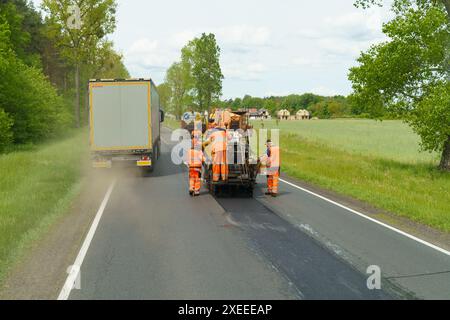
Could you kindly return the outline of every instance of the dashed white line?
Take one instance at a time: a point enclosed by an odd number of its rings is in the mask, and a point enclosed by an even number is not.
[[[280,181],[286,184],[303,191],[307,193],[317,197],[332,204],[342,208],[359,216],[375,223],[391,230],[402,235],[422,244],[438,251],[450,257],[450,252],[444,249],[426,241],[412,235],[389,225],[368,216],[364,214],[341,204],[309,190],[296,185],[281,178]]]
[[[110,185],[99,208],[88,232],[81,248],[76,258],[74,263],[68,271],[68,276],[62,289],[57,299],[60,300],[67,300],[78,278],[80,269],[95,233],[101,218],[108,202],[115,185],[116,181],[115,179]]]

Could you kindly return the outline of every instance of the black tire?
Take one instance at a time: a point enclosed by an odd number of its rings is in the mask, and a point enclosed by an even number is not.
[[[149,167],[143,167],[141,168],[141,172],[143,177],[149,177],[153,172],[153,166]]]
[[[159,159],[161,156],[161,140],[158,141],[157,158]]]

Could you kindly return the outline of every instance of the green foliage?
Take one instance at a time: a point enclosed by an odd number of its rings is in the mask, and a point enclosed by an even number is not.
[[[290,95],[284,98],[281,103],[280,108],[281,109],[286,109],[295,114],[298,110],[303,109],[307,109],[314,104],[315,104],[322,100],[319,96],[309,93],[305,93],[307,94],[299,95]]]
[[[89,75],[86,71],[91,70],[94,65],[94,71],[91,75],[95,74],[95,64],[98,60],[99,52],[103,52],[102,47],[105,43],[105,37],[114,31],[115,27],[115,14],[117,5],[115,0],[43,0],[42,7],[46,12],[46,35],[55,45],[58,50],[60,55],[68,64],[74,68],[74,78],[75,93],[74,114],[75,126],[79,127],[81,123],[80,114],[80,99],[81,93],[80,82],[87,82],[87,78],[80,79],[82,73]],[[75,6],[79,8],[79,16],[74,18],[72,10],[69,10]],[[70,24],[75,21],[78,24],[77,28]]]
[[[345,97],[339,96],[334,97],[325,97],[319,100],[321,101],[312,105],[308,109],[312,114],[313,117],[317,117],[321,119],[338,118],[347,116],[351,115],[351,110],[349,106]]]
[[[7,146],[11,144],[12,142],[13,135],[11,130],[12,124],[13,126],[13,121],[4,110],[0,108],[0,152]]]
[[[12,140],[16,143],[36,142],[55,135],[60,132],[63,127],[67,125],[70,119],[64,102],[55,89],[48,81],[41,71],[35,67],[28,65],[19,58],[14,50],[18,44],[13,42],[13,36],[8,21],[2,13],[0,16],[0,108],[4,110],[13,121],[11,129],[13,134]]]
[[[450,138],[450,134],[447,115],[450,103],[447,94],[442,94],[438,97],[437,92],[443,93],[448,90],[450,34],[449,16],[441,2],[431,1],[419,1],[395,0],[393,6],[393,10],[396,14],[395,18],[383,26],[383,32],[391,39],[387,42],[373,46],[358,59],[359,65],[350,70],[349,78],[352,82],[354,91],[351,97],[352,107],[365,105],[358,111],[368,113],[376,117],[381,117],[387,113],[392,113],[404,118],[421,137],[423,149],[431,151],[443,151],[445,142]]]
[[[444,144],[450,138],[450,82],[445,83],[444,82],[432,88],[424,97],[424,99],[418,102],[415,109],[411,112],[407,120],[413,129],[421,138],[421,145],[424,150],[437,151],[441,151]]]
[[[26,65],[15,57],[11,56],[4,67],[1,73],[0,90],[0,106],[13,118],[14,122],[12,129],[15,143],[39,142],[46,138],[53,136],[61,132],[62,129],[70,125],[71,118],[62,97],[58,95],[55,89],[47,80],[40,70]]]
[[[115,28],[115,14],[117,5],[114,0],[87,0],[83,1],[73,0],[44,0],[42,6],[46,13],[47,34],[49,38],[55,41],[56,45],[61,48],[61,55],[71,63],[88,62],[95,59],[97,45],[103,40],[106,35],[112,33]],[[81,21],[82,21],[80,29],[76,29],[68,27],[68,22],[72,14],[68,8],[76,4],[80,8]]]
[[[156,87],[160,98],[161,107],[167,110],[168,106],[169,108],[171,93],[171,88],[168,83],[165,82]]]
[[[172,112],[179,120],[186,107],[192,104],[192,97],[190,93],[193,87],[193,82],[191,74],[191,68],[190,64],[182,60],[181,62],[177,62],[173,63],[167,71],[165,81],[170,89],[170,97],[169,102],[168,111]]]
[[[213,101],[219,98],[222,92],[222,81],[224,77],[221,70],[220,63],[220,48],[217,44],[214,34],[207,34],[203,33],[200,38],[196,38],[189,42],[182,50],[182,64],[186,64],[190,66],[190,70],[193,83],[193,96],[199,110],[206,110],[210,108]]]
[[[117,79],[125,79],[130,77],[129,73],[124,65],[123,60],[123,56],[115,52],[111,41],[101,41],[98,46],[93,49],[95,54],[91,64],[84,66],[84,70],[89,78]]]

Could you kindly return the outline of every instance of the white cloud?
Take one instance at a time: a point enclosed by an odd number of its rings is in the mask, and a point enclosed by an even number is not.
[[[228,25],[228,26],[213,28],[198,28],[189,30],[185,30],[175,33],[171,38],[171,44],[181,48],[194,38],[200,36],[202,32],[215,34],[217,40],[221,45],[230,49],[237,49],[233,51],[247,51],[249,47],[267,46],[270,42],[270,32],[269,28],[262,26],[240,25]]]
[[[188,42],[196,37],[202,33],[198,31],[188,30],[184,30],[176,33],[170,37],[170,44],[175,47],[181,48],[187,44]]]
[[[225,64],[222,69],[225,77],[229,79],[236,79],[240,80],[251,81],[260,80],[263,76],[267,69],[263,64],[259,63],[252,63],[248,64],[238,63],[234,63],[229,65]]]
[[[371,44],[378,43],[386,39],[381,30],[382,23],[386,20],[388,15],[385,9],[379,8],[372,8],[368,10],[361,10],[344,14],[339,16],[325,17],[319,27],[312,29],[309,28],[299,31],[299,35],[305,38],[312,39],[323,53],[325,58],[336,56],[345,57],[349,59],[354,59],[360,52],[368,49]]]
[[[296,57],[295,57],[291,60],[291,64],[296,65],[294,66],[307,67],[318,68],[322,67],[328,63],[330,62],[326,60],[322,57],[320,57],[317,55],[313,57],[300,56]]]
[[[269,44],[270,36],[270,31],[267,27],[261,26],[237,25],[233,25],[220,28],[218,28],[215,32],[219,40],[226,45],[258,46],[263,46]]]
[[[162,45],[156,40],[151,40],[146,38],[142,38],[134,42],[131,46],[129,50],[125,51],[125,57],[127,62],[132,64],[141,66],[141,67],[150,69],[155,68],[165,68],[169,66],[175,59],[173,50],[172,52],[168,46]]]

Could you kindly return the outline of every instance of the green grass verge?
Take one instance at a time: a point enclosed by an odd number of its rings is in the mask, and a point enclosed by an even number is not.
[[[81,174],[83,162],[87,155],[87,132],[76,131],[71,137],[18,151],[0,155],[0,282],[11,267],[34,241],[44,234],[57,218],[69,210],[70,205],[81,189]]]
[[[423,163],[404,163],[377,157],[359,155],[300,137],[295,134],[281,134],[280,141],[282,153],[282,171],[288,175],[311,183],[364,201],[380,208],[410,219],[436,228],[446,232],[450,232],[450,174],[438,171],[434,165]]]

